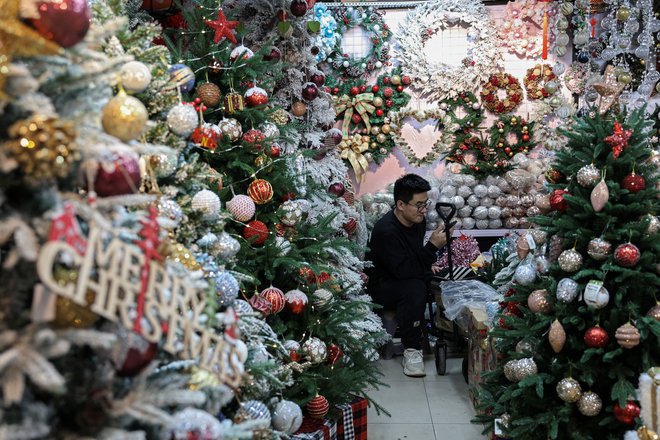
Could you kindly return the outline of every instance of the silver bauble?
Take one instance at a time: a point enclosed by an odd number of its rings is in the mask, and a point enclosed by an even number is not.
[[[234,257],[240,250],[240,242],[224,231],[218,236],[218,240],[214,247],[214,251],[217,252],[218,257],[224,260],[228,260]]]
[[[583,415],[588,416],[594,416],[600,413],[602,406],[602,400],[596,393],[588,391],[588,392],[583,393],[579,400],[577,405],[579,410]]]
[[[518,365],[520,380],[538,373],[538,369],[536,364],[532,358],[523,358],[518,361]]]
[[[556,387],[556,391],[559,397],[565,402],[572,403],[576,402],[580,399],[582,395],[582,391],[579,382],[572,378],[564,378],[558,382]]]
[[[550,270],[550,263],[546,256],[542,255],[538,255],[534,257],[534,264],[538,273],[543,274],[547,274]]]
[[[516,345],[516,352],[519,353],[526,354],[524,353],[532,354],[534,349],[534,345],[532,342],[524,340],[520,340]]]
[[[181,103],[179,103],[172,108],[168,113],[167,118],[167,125],[172,132],[183,137],[188,137],[197,127],[199,123],[198,115],[193,106]]]
[[[242,299],[238,299],[232,304],[233,308],[239,316],[250,315],[254,314],[254,312],[252,306],[246,301]]]
[[[536,280],[537,272],[536,268],[531,264],[527,263],[523,263],[518,266],[515,271],[514,279],[517,283],[524,286],[528,286],[532,284]]]
[[[224,118],[219,121],[217,125],[223,135],[228,137],[230,142],[236,142],[241,138],[242,134],[242,127],[239,121],[233,118]]]
[[[590,188],[596,185],[601,177],[600,171],[593,164],[589,164],[579,169],[577,173],[577,182],[582,186],[586,188]]]
[[[239,283],[229,272],[221,272],[215,279],[216,300],[219,305],[224,306],[231,305],[238,296],[239,290]]]
[[[156,178],[165,178],[171,176],[176,170],[178,166],[178,160],[176,152],[173,149],[171,152],[165,153],[150,154],[145,157],[146,160],[153,171]]]
[[[169,199],[161,198],[158,203],[157,208],[160,215],[170,220],[173,224],[172,226],[173,228],[178,226],[183,217],[183,212],[180,206],[174,201]],[[170,227],[165,229],[171,229]]]
[[[478,220],[483,220],[488,218],[488,208],[483,206],[478,206],[473,210],[472,217],[473,217]]]
[[[607,259],[611,255],[612,251],[612,244],[601,238],[595,238],[590,241],[587,248],[587,252],[589,256],[595,260],[600,261]]]
[[[567,272],[575,272],[581,268],[583,260],[581,255],[575,249],[569,249],[562,252],[558,258],[558,262],[561,269]]]
[[[302,344],[301,350],[304,355],[308,360],[314,364],[318,364],[326,360],[327,354],[327,349],[325,343],[321,340],[315,337],[311,337]]]
[[[277,236],[275,239],[275,245],[278,251],[278,255],[281,256],[286,256],[291,250],[291,243],[283,237]]]
[[[562,278],[558,283],[556,293],[556,297],[559,301],[564,303],[568,303],[572,301],[577,297],[578,293],[579,284],[573,280],[569,278]]]
[[[301,408],[294,402],[286,400],[279,401],[274,409],[272,416],[272,423],[274,428],[287,434],[293,434],[302,426],[303,416]]]
[[[271,421],[271,415],[269,410],[266,405],[262,402],[257,400],[250,400],[242,403],[239,411],[244,413],[251,420],[264,420],[268,421],[267,426],[269,426]]]
[[[647,214],[643,220],[647,222],[648,226],[647,225],[646,233],[649,235],[653,235],[659,232],[660,230],[660,221],[657,216],[654,216],[650,214]]]
[[[477,184],[479,185],[474,186],[473,191],[476,196],[480,198],[486,197],[488,194],[488,187],[482,184]]]

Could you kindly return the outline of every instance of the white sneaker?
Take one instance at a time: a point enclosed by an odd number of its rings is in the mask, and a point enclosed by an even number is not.
[[[421,350],[411,349],[406,349],[403,355],[402,365],[403,365],[404,374],[411,377],[424,377],[426,374],[424,370],[424,364],[423,355]]]

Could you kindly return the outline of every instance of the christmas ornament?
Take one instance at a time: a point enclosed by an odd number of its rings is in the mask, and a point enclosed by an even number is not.
[[[202,218],[209,221],[217,219],[221,206],[220,198],[213,192],[205,189],[196,193],[193,197],[191,203],[191,207],[194,211],[198,211],[202,214]]]
[[[628,141],[632,134],[633,130],[624,130],[619,122],[620,121],[615,121],[613,129],[613,134],[604,138],[604,142],[612,147],[612,152],[614,159],[617,159],[619,155],[623,152],[628,145]]]
[[[174,243],[165,241],[157,251],[169,260],[180,264],[187,269],[191,271],[201,270],[201,267],[195,258],[194,254],[181,243]]]
[[[534,350],[534,346],[530,341],[524,340],[520,340],[516,345],[516,352],[519,353],[532,353]]]
[[[31,20],[32,24],[43,37],[65,48],[71,47],[83,40],[90,26],[91,13],[86,0],[59,0],[57,1],[42,1],[38,3],[38,18]]]
[[[195,75],[191,68],[183,64],[173,64],[168,70],[170,75],[169,84],[171,88],[177,88],[182,93],[188,93],[195,87]]]
[[[301,17],[305,15],[307,13],[308,7],[306,0],[292,0],[290,7],[291,13],[296,17]]]
[[[251,182],[248,188],[248,194],[257,205],[263,205],[267,203],[272,199],[273,195],[273,189],[270,183],[263,179],[256,179],[252,182]]]
[[[342,350],[338,345],[333,343],[328,346],[328,356],[327,363],[330,365],[334,365],[339,362],[340,362],[344,354]]]
[[[164,198],[158,200],[157,209],[160,215],[170,220],[174,223],[174,227],[178,227],[183,217],[183,212],[181,208],[177,203],[172,200]]]
[[[286,400],[282,400],[275,405],[272,416],[272,424],[274,428],[286,434],[293,434],[302,426],[303,416],[301,408],[294,402]]]
[[[630,323],[626,323],[618,328],[615,333],[615,337],[618,344],[622,347],[626,349],[630,349],[640,344],[640,333],[636,327]]]
[[[246,47],[242,45],[239,45],[231,51],[230,56],[230,61],[235,62],[239,57],[243,60],[251,59],[254,55],[253,51]]]
[[[264,147],[263,142],[266,138],[264,134],[260,130],[256,129],[251,129],[244,133],[242,137],[242,141],[253,151],[258,152],[263,151]]]
[[[617,247],[614,252],[614,259],[620,266],[625,267],[632,267],[636,265],[639,261],[641,256],[640,251],[634,244],[630,243],[625,243],[627,244],[622,244]]]
[[[585,188],[589,188],[594,186],[598,181],[601,176],[600,171],[593,164],[589,164],[584,166],[578,170],[577,175],[577,180],[578,184]]]
[[[315,83],[311,82],[307,82],[304,86],[301,94],[302,98],[306,100],[307,101],[311,101],[317,98],[317,97],[319,93],[319,89],[317,85]]]
[[[626,405],[622,409],[619,405],[618,402],[614,404],[613,410],[615,418],[624,424],[628,425],[632,425],[635,423],[635,419],[640,416],[640,407],[632,400],[628,400]]]
[[[272,139],[276,138],[280,136],[280,131],[276,124],[266,121],[259,126],[259,128],[266,138]]]
[[[265,242],[268,237],[269,233],[267,226],[262,222],[257,220],[253,220],[246,225],[243,231],[243,237],[254,245],[261,245]]]
[[[512,360],[507,362],[504,367],[504,373],[508,380],[514,382],[518,382],[523,379],[532,375],[537,374],[538,370],[537,366],[532,358],[522,358],[524,359]]]
[[[585,288],[583,296],[585,303],[589,306],[597,309],[601,309],[607,305],[609,301],[609,293],[603,285],[603,281],[590,280]]]
[[[216,20],[205,20],[206,25],[212,28],[215,32],[213,42],[217,44],[224,38],[233,43],[237,45],[237,41],[232,31],[236,29],[239,24],[239,21],[228,21],[226,18],[222,9],[218,9],[218,14]]]
[[[275,243],[278,253],[279,256],[286,256],[291,250],[291,243],[286,239],[283,237],[279,236],[275,238]]]
[[[233,114],[244,110],[244,103],[243,96],[233,91],[225,95],[224,102],[224,109],[227,114]]]
[[[106,197],[134,193],[138,192],[141,180],[140,169],[137,155],[131,151],[124,150],[108,152],[109,157],[105,157],[93,164],[96,171],[92,187],[86,180],[84,186],[90,191],[94,191],[99,197]]]
[[[285,301],[285,306],[286,310],[293,314],[298,315],[302,314],[306,308],[308,301],[307,295],[299,290],[295,289],[286,293],[284,297]]]
[[[157,344],[149,342],[137,333],[123,329],[123,327],[119,327],[115,333],[117,337],[117,341],[114,346],[111,356],[116,369],[117,375],[124,377],[132,377],[136,375],[146,367],[154,359],[157,352]]]
[[[169,151],[171,152],[164,153],[150,154],[145,157],[149,166],[157,178],[165,178],[171,176],[178,169],[178,157],[174,150]]]
[[[253,107],[265,105],[268,103],[268,96],[267,92],[263,89],[255,86],[248,89],[245,93],[244,97],[244,101],[248,107]]]
[[[602,407],[602,401],[600,397],[594,392],[589,391],[582,394],[579,400],[577,405],[580,412],[581,413],[586,416],[595,416],[601,411]]]
[[[185,138],[189,137],[197,127],[199,123],[199,117],[193,106],[181,103],[179,103],[170,109],[167,116],[167,124],[169,129],[174,133]]]
[[[564,197],[567,194],[569,194],[567,190],[557,189],[551,193],[549,201],[551,209],[561,212],[565,212],[568,208],[568,203]]]
[[[594,187],[591,193],[590,198],[591,204],[595,212],[600,212],[605,206],[609,199],[609,191],[606,182],[602,178],[599,183]]]
[[[533,264],[526,263],[524,264],[520,264],[516,269],[514,275],[514,280],[518,283],[524,286],[531,285],[535,280],[537,276],[537,271]]]
[[[203,123],[202,125],[198,125],[190,136],[190,139],[194,145],[208,150],[213,151],[217,148],[217,141],[222,135],[219,128],[215,124],[207,123]]]
[[[589,328],[584,335],[584,341],[587,347],[594,348],[601,348],[606,346],[609,341],[609,337],[607,333],[603,328],[599,326]]]
[[[282,54],[280,50],[280,49],[275,46],[271,46],[270,51],[271,52],[265,55],[264,56],[264,60],[268,61],[277,62],[282,58]]]
[[[75,328],[82,329],[91,327],[99,319],[98,315],[91,311],[90,306],[94,301],[96,293],[89,289],[85,294],[85,299],[86,305],[80,305],[69,299],[63,296],[58,295],[56,300],[55,311],[55,316],[51,323],[58,328]],[[65,269],[60,267],[56,267],[53,274],[54,278],[61,287],[67,284],[75,284],[78,278],[78,271]]]
[[[271,307],[270,314],[275,314],[279,313],[283,310],[285,306],[285,301],[284,294],[281,289],[271,286],[261,291],[259,295],[270,303]]]
[[[587,252],[590,257],[597,261],[602,261],[609,257],[612,251],[612,244],[601,238],[595,238],[590,241],[587,248]]]
[[[216,276],[215,283],[216,301],[219,306],[227,306],[232,304],[238,296],[240,287],[238,282],[234,276],[227,272],[222,272]]]
[[[581,387],[578,381],[574,379],[569,377],[570,378],[565,378],[559,381],[556,387],[556,391],[559,397],[564,401],[568,403],[574,403],[578,401],[582,396],[582,392]]]
[[[271,114],[270,118],[275,124],[279,126],[283,126],[289,123],[289,116],[286,110],[280,108],[275,111]]]
[[[559,257],[558,261],[560,268],[566,272],[575,272],[581,268],[583,260],[581,254],[574,249],[570,249],[562,252]]]
[[[322,87],[325,83],[326,78],[324,73],[320,70],[316,70],[315,72],[310,75],[310,81],[313,83],[318,87]]]
[[[309,401],[306,406],[306,410],[308,415],[312,418],[323,419],[329,410],[329,404],[326,398],[320,395],[317,395]]]
[[[254,216],[256,209],[254,201],[249,196],[245,195],[235,195],[227,204],[227,208],[235,219],[240,222],[247,222]]]
[[[242,134],[242,128],[240,123],[236,119],[232,118],[224,118],[217,123],[220,130],[223,135],[228,137],[229,141],[233,143],[241,138]]]
[[[294,200],[288,200],[283,203],[277,210],[277,215],[280,220],[284,225],[289,226],[294,226],[302,219],[303,213],[298,202]]]
[[[642,218],[642,222],[647,223],[646,234],[653,235],[660,232],[660,219],[656,216],[650,215],[652,214],[647,214]]]
[[[249,400],[242,403],[238,412],[242,415],[248,420],[262,420],[267,421],[266,426],[269,426],[271,421],[271,416],[270,412],[268,408],[263,402],[256,400]]]
[[[216,58],[214,58],[208,63],[207,67],[209,72],[213,75],[217,75],[221,73],[222,71],[223,65],[222,61]]]
[[[552,305],[549,300],[547,291],[545,289],[533,291],[528,297],[528,306],[530,310],[535,313],[549,313],[552,309]]]
[[[660,321],[660,303],[658,303],[648,311],[646,316],[647,316],[651,317],[657,321]]]
[[[354,217],[349,217],[346,222],[343,223],[342,227],[346,233],[350,236],[352,236],[357,231],[358,225],[357,221]]]
[[[72,165],[79,159],[78,146],[73,142],[77,135],[74,126],[71,122],[65,122],[58,119],[46,117],[42,115],[34,115],[28,119],[19,120],[10,126],[8,132],[8,139],[1,145],[6,154],[16,161],[27,179],[34,182],[66,177],[69,173]],[[1,39],[3,30],[0,30]],[[0,58],[0,66],[2,62]]]
[[[318,364],[324,362],[327,356],[327,349],[325,343],[319,339],[315,337],[311,337],[302,344],[301,350],[304,356],[308,358],[313,364]]]
[[[339,182],[334,182],[328,187],[328,191],[329,193],[334,195],[337,197],[341,197],[345,192],[345,187],[343,183]]]
[[[313,306],[317,308],[322,311],[331,305],[334,301],[334,296],[329,290],[325,289],[318,289],[312,293],[311,301]]]
[[[254,310],[260,313],[260,317],[264,318],[268,316],[271,312],[271,305],[268,301],[257,294],[255,294],[250,298],[249,302],[253,310]],[[267,352],[264,351],[264,362],[268,357]]]
[[[624,177],[621,186],[623,188],[634,194],[644,189],[645,187],[645,180],[642,176],[637,174],[633,171],[632,173]]]
[[[102,112],[102,125],[105,132],[125,142],[131,140],[138,138],[142,133],[148,118],[148,111],[139,99],[126,95],[126,92],[121,91],[107,103]]]
[[[191,408],[187,408],[174,414],[167,425],[163,428],[160,438],[170,440],[178,440],[182,439],[191,440],[196,440],[217,439],[222,438],[223,432],[223,428],[221,422],[214,416],[202,410]]]
[[[216,84],[209,82],[197,86],[196,92],[201,102],[209,107],[214,107],[218,106],[222,99],[221,90]]]
[[[152,77],[150,70],[144,63],[137,61],[130,61],[122,66],[120,73],[120,80],[122,85],[125,90],[131,93],[141,93],[147,88],[151,81]]]
[[[304,115],[307,111],[307,106],[304,102],[298,101],[293,103],[291,108],[292,110],[292,114],[297,117],[300,117]]]
[[[556,296],[559,302],[568,303],[574,300],[577,297],[579,284],[573,280],[569,278],[564,278],[559,281],[557,287]]]
[[[219,234],[217,243],[214,247],[214,251],[217,252],[217,255],[224,260],[228,260],[234,257],[240,250],[240,243],[230,235],[224,231]]]
[[[561,323],[556,319],[555,319],[551,325],[549,330],[548,339],[551,346],[554,352],[557,353],[561,352],[565,344],[566,340],[566,334],[564,329]]]

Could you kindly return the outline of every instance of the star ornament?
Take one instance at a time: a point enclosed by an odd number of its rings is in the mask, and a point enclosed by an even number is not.
[[[21,1],[13,0],[0,0],[0,101],[8,99],[8,97],[3,91],[6,78],[12,58],[21,56],[28,57],[33,56],[59,53],[62,49],[56,44],[43,38],[38,32],[21,22],[19,14],[21,6]]]
[[[625,85],[618,82],[616,75],[614,71],[614,66],[609,65],[606,69],[600,81],[593,84],[594,88],[601,98],[599,104],[599,113],[602,114],[606,113],[621,93]]]
[[[221,39],[225,38],[235,44],[238,42],[231,30],[235,30],[239,23],[238,21],[227,21],[227,20],[222,9],[219,9],[217,19],[215,20],[205,20],[206,25],[210,27],[215,30],[214,40],[213,40],[215,44],[218,44]]]
[[[617,159],[621,153],[628,145],[628,141],[632,134],[634,130],[624,130],[619,122],[615,120],[614,126],[614,130],[613,134],[604,138],[604,142],[608,144],[612,147],[612,151],[614,159]]]

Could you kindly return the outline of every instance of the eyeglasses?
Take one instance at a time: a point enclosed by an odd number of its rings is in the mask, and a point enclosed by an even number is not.
[[[432,202],[430,199],[425,202],[419,202],[415,204],[409,203],[410,202],[405,202],[405,204],[416,207],[417,211],[420,212],[426,209],[429,209],[432,204]]]

